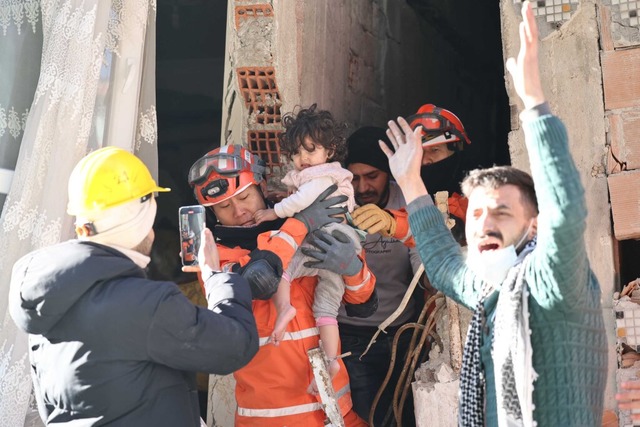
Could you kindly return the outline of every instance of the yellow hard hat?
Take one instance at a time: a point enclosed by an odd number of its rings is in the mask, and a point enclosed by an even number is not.
[[[95,151],[81,159],[72,172],[68,184],[69,201],[67,211],[70,215],[87,217],[94,213],[140,198],[154,192],[167,192],[171,189],[159,187],[154,180],[145,164],[133,154],[123,149],[115,147],[106,147]]]

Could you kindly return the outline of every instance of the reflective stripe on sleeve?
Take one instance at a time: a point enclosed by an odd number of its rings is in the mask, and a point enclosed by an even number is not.
[[[367,274],[364,279],[360,284],[354,286],[350,286],[345,284],[345,288],[348,290],[353,291],[357,291],[369,281],[371,277],[371,273],[368,271],[367,270]]]
[[[282,341],[295,340],[299,340],[319,335],[319,331],[317,327],[305,329],[299,331],[289,332],[285,332],[284,336]],[[270,337],[259,337],[259,345],[263,346],[267,344]]]
[[[413,237],[410,228],[407,234],[404,238],[400,239],[399,240],[403,243],[405,242],[412,237]]]
[[[271,409],[254,409],[237,407],[238,415],[246,417],[261,417],[270,418],[300,414],[322,410],[322,405],[319,402],[311,403]],[[336,398],[340,398],[351,390],[348,384],[336,393]]]
[[[297,250],[298,246],[298,245],[293,237],[286,233],[279,230],[275,230],[277,231],[271,231],[270,234],[270,238],[279,238],[283,240],[288,244],[295,250]]]

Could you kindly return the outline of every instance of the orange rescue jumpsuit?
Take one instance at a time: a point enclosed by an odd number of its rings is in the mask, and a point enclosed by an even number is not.
[[[283,342],[277,347],[266,342],[273,330],[277,313],[271,300],[253,300],[253,310],[260,339],[260,350],[248,365],[235,372],[237,409],[235,423],[236,427],[251,426],[278,427],[285,426],[323,427],[325,416],[322,410],[319,397],[308,394],[306,390],[314,377],[306,351],[319,346],[319,336],[312,310],[316,277],[304,277],[292,280],[290,295],[291,303],[297,310],[296,316],[288,325]],[[280,229],[259,234],[257,249],[272,251],[282,260],[284,270],[307,233],[306,227],[296,219],[289,218]],[[343,276],[346,286],[343,301],[354,304],[361,304],[369,299],[374,289],[375,278],[366,265],[363,254],[359,257],[363,262],[363,269],[354,276]],[[341,369],[333,379],[333,386],[347,427],[367,426],[352,409],[347,370],[339,359]],[[222,269],[232,263],[246,264],[249,260],[249,250],[238,247],[230,248],[218,245]]]

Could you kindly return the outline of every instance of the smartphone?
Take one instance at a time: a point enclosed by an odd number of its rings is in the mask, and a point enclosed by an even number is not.
[[[191,206],[183,206],[179,208],[179,223],[180,233],[181,257],[183,265],[194,265],[198,264],[198,257],[201,241],[201,236],[205,226],[205,208],[201,205],[193,205]]]

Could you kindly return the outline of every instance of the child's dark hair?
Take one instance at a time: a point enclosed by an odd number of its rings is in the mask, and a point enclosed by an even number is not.
[[[345,160],[347,151],[346,141],[342,133],[345,126],[335,120],[330,112],[325,110],[320,110],[316,111],[317,104],[313,104],[308,108],[299,110],[296,115],[294,112],[285,114],[282,119],[282,123],[285,129],[280,135],[279,140],[281,149],[289,158],[296,153],[301,145],[310,151],[314,151],[314,147],[305,144],[305,138],[309,137],[314,142],[328,150],[334,150],[330,160],[341,162]]]

